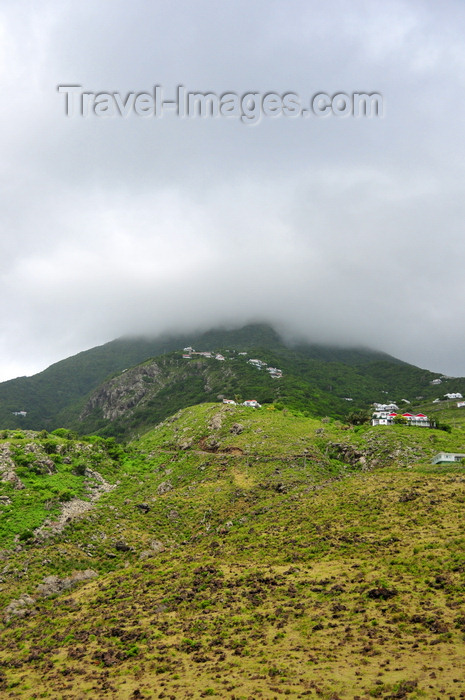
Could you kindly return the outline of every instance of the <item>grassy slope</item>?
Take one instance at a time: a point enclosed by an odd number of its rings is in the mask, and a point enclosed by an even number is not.
[[[336,422],[322,422],[284,412],[223,407],[216,404],[187,409],[132,444],[123,462],[105,462],[106,478],[120,484],[102,498],[92,512],[49,541],[8,551],[0,594],[4,605],[23,591],[36,597],[32,616],[5,624],[0,656],[4,697],[33,698],[198,698],[212,695],[222,698],[318,697],[323,698],[448,698],[465,692],[460,672],[465,646],[463,506],[465,502],[465,476],[461,468],[432,468],[428,460],[439,449],[464,449],[463,429],[448,433],[400,427],[348,430]],[[37,597],[36,586],[48,574],[64,575],[92,567],[100,577],[53,600]],[[166,550],[148,557],[153,540],[162,541]],[[151,506],[146,514],[135,507],[142,502]],[[128,552],[115,549],[116,542],[128,544]],[[229,430],[239,423],[243,429],[237,436]],[[173,487],[159,496],[161,483]]]
[[[157,357],[191,344],[198,350],[243,349],[284,370],[284,377],[279,383],[282,399],[292,405],[316,415],[343,415],[345,411],[387,398],[391,400],[410,399],[420,394],[430,399],[452,389],[465,392],[465,379],[446,382],[439,387],[430,386],[430,380],[436,375],[400,361],[381,353],[360,349],[332,348],[309,344],[287,347],[271,327],[259,324],[230,331],[220,329],[187,336],[160,337],[155,339],[121,339],[84,352],[55,364],[39,374],[0,383],[0,426],[5,428],[44,429],[50,430],[75,423],[89,394],[107,378],[151,357]],[[174,396],[160,398],[173,400],[169,410],[177,410],[176,399],[181,407],[193,402],[182,387],[175,387]],[[255,382],[263,391],[263,400],[275,395],[278,386],[266,386],[262,380]],[[200,391],[196,385],[194,391],[199,401],[208,401],[215,397],[210,393]],[[163,412],[154,410],[148,418],[152,421],[161,419]],[[14,416],[12,411],[27,411],[26,418]],[[94,430],[101,427],[98,418],[89,429]],[[345,395],[354,398],[353,404],[342,401]],[[247,391],[247,383],[239,383],[239,391]],[[229,380],[225,376],[220,384],[227,386]]]
[[[255,398],[262,403],[277,402],[306,413],[306,415],[342,417],[354,409],[365,409],[370,402],[388,398],[415,397],[419,391],[428,392],[430,388],[430,373],[395,360],[381,360],[380,355],[362,351],[326,350],[328,359],[320,359],[319,354],[325,354],[321,348],[292,350],[281,346],[273,350],[251,349],[248,356],[241,356],[231,350],[223,350],[227,361],[219,362],[214,359],[196,358],[192,360],[183,360],[180,353],[173,353],[148,361],[117,376],[100,386],[92,396],[119,393],[122,386],[130,408],[115,420],[104,420],[99,401],[92,411],[84,411],[85,419],[75,417],[68,425],[82,433],[95,433],[125,439],[144,430],[187,405],[215,400],[218,395],[233,397],[239,395],[243,398]],[[146,395],[133,406],[132,396],[142,371],[155,365],[161,370],[162,382],[146,376]],[[284,376],[278,380],[271,378],[265,369],[260,371],[248,364],[247,358],[254,355],[263,360],[270,366],[277,366],[284,371]],[[346,352],[346,362],[339,362]],[[134,385],[127,381],[133,376]],[[353,400],[348,402],[343,397],[349,397]]]

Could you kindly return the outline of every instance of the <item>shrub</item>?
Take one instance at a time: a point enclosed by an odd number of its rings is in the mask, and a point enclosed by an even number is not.
[[[72,471],[73,474],[79,476],[84,476],[86,471],[87,465],[83,462],[79,462],[79,463],[75,465]]]

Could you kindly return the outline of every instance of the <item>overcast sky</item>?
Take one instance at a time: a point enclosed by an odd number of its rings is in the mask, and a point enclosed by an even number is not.
[[[0,329],[0,380],[38,372],[53,362],[122,335],[192,330],[264,320],[314,341],[373,346],[420,366],[454,375],[465,375],[465,211],[465,41],[465,2],[457,1],[295,0],[130,0],[31,1],[4,0],[0,9],[1,152],[0,279],[2,314]],[[88,93],[150,93],[159,84],[167,101],[174,98],[178,84],[193,92],[278,94],[295,93],[307,107],[315,93],[378,93],[383,96],[383,117],[265,115],[253,125],[237,116],[181,118],[166,109],[162,117],[140,116],[66,116],[64,94],[57,91],[59,85],[79,85]]]

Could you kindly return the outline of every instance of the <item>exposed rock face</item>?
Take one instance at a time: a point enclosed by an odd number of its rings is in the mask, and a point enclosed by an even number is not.
[[[2,481],[6,483],[11,483],[17,491],[25,488],[25,486],[17,475],[15,471],[7,471],[2,474]]]
[[[18,490],[25,488],[15,471],[16,466],[12,457],[11,448],[9,443],[0,444],[0,480],[5,483],[10,483]]]
[[[89,568],[88,570],[80,571],[73,573],[70,577],[62,578],[53,575],[44,578],[43,583],[37,586],[37,592],[42,597],[49,597],[70,589],[79,584],[80,582],[89,580],[97,576],[97,572]]]
[[[346,443],[329,443],[328,446],[330,453],[335,454],[342,461],[352,465],[358,465],[365,464],[366,460],[364,452],[358,450],[351,445]]]
[[[242,424],[238,423],[234,423],[230,429],[230,433],[237,435],[241,434],[243,432],[244,428],[244,427]]]
[[[184,440],[179,443],[179,449],[184,450],[186,450],[190,448],[193,444],[193,439],[191,438]]]
[[[4,619],[7,623],[9,621],[14,617],[20,618],[30,615],[32,611],[31,606],[34,606],[35,601],[30,595],[24,594],[19,598],[11,601],[5,609],[4,614]]]
[[[221,428],[222,424],[222,417],[221,413],[216,413],[211,420],[209,427],[212,430],[218,430]]]
[[[158,495],[162,495],[168,492],[173,489],[173,485],[168,481],[164,482],[163,482],[158,486],[157,491]]]
[[[129,411],[139,404],[147,394],[153,393],[153,387],[162,387],[166,380],[164,370],[155,362],[150,362],[136,367],[125,372],[121,375],[110,380],[104,384],[93,394],[80,417],[82,420],[96,408],[102,410],[103,416],[106,420],[115,420]]]
[[[89,480],[86,484],[86,489],[90,497],[90,501],[75,498],[63,505],[60,516],[54,521],[48,519],[38,528],[34,532],[35,539],[43,540],[55,534],[62,532],[66,525],[92,508],[94,503],[99,499],[102,494],[111,491],[116,486],[107,482],[99,473],[86,467],[85,475]]]
[[[83,581],[87,581],[97,577],[98,573],[91,569],[74,572],[71,576],[63,578],[53,575],[45,577],[42,583],[38,585],[36,590],[39,597],[49,597],[53,595],[59,594],[74,587]],[[20,618],[28,616],[33,613],[33,607],[35,603],[35,599],[28,594],[24,594],[17,599],[11,601],[4,611],[4,621],[9,622],[13,617]]]
[[[165,551],[165,547],[161,541],[157,540],[153,540],[150,545],[151,549],[142,551],[139,558],[142,559],[150,558],[156,556],[156,555]]]

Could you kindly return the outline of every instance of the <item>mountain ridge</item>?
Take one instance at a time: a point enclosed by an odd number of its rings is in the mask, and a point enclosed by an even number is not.
[[[411,397],[417,385],[426,391],[428,382],[440,375],[416,367],[384,353],[363,348],[347,348],[284,340],[275,329],[265,324],[252,324],[238,329],[214,329],[199,333],[177,335],[164,335],[154,338],[121,338],[62,360],[36,375],[9,380],[0,384],[0,428],[52,429],[71,425],[79,430],[79,417],[91,395],[101,384],[120,373],[152,358],[162,357],[191,344],[198,350],[231,350],[260,353],[267,359],[283,366],[286,379],[282,382],[292,403],[302,407],[306,400],[310,410],[322,414],[326,411],[334,415],[341,415],[349,409],[334,399],[348,396],[360,407],[379,398],[377,391],[400,391],[403,386]],[[214,399],[214,395],[207,392],[203,397],[198,393],[197,399],[204,401]],[[364,385],[358,396],[351,397],[351,392]],[[26,416],[12,415],[20,411],[26,412]],[[161,414],[155,416],[155,421],[165,417]],[[182,408],[182,404],[173,407],[173,411]],[[217,393],[224,393],[219,385]],[[242,392],[240,385],[234,390]],[[307,386],[302,392],[302,383]]]

